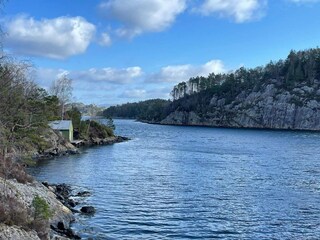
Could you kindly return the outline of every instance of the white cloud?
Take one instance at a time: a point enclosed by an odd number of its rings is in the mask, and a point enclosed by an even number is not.
[[[127,37],[131,38],[144,32],[159,32],[164,30],[171,26],[175,20],[177,16],[185,10],[186,6],[186,0],[129,0],[131,1],[123,0],[111,0],[103,2],[99,5],[100,9],[105,16],[116,20],[121,22],[124,25],[116,31],[119,35],[123,37]]]
[[[4,23],[7,34],[5,41],[6,46],[7,46],[15,52],[22,54],[47,57],[57,59],[63,59],[71,56],[80,54],[85,52],[93,38],[96,30],[96,27],[81,17],[60,17],[52,19],[43,19],[39,21],[34,19],[34,18],[21,15],[8,20]]]
[[[40,86],[47,89],[49,87],[50,87],[53,81],[54,80],[64,75],[69,75],[70,73],[69,71],[62,69],[54,69],[42,68],[38,68],[40,69],[35,69],[35,73],[34,73],[36,81]]]
[[[148,80],[148,81],[157,82],[169,82],[176,83],[189,80],[191,77],[202,76],[207,76],[211,73],[221,73],[226,71],[226,70],[222,61],[220,60],[212,60],[200,66],[189,65],[191,64],[186,65],[182,65],[168,66],[162,68],[159,73],[156,73],[151,76]]]
[[[64,69],[50,69],[42,68],[36,70],[36,77],[37,81],[41,86],[46,87],[50,85],[52,81],[58,78],[63,75],[67,75],[74,80],[74,83],[77,84],[81,82],[88,84],[90,84],[90,88],[93,88],[94,85],[100,84],[125,84],[129,83],[143,75],[142,68],[135,66],[137,67],[130,67],[121,69],[113,68],[92,68],[87,70],[73,71],[68,71]]]
[[[260,18],[263,14],[263,10],[267,3],[267,0],[204,0],[203,4],[197,8],[193,10],[200,13],[203,15],[207,16],[215,14],[221,17],[228,17],[234,19],[235,22],[240,23],[246,22],[255,19]]]
[[[74,96],[80,101],[88,103],[104,104],[107,103],[117,104],[129,101],[137,101],[156,98],[160,98],[169,99],[169,94],[173,87],[176,83],[189,80],[190,77],[202,76],[206,76],[213,72],[218,73],[225,72],[226,70],[221,60],[213,60],[198,66],[189,64],[163,67],[156,73],[144,73],[142,68],[138,66],[123,68],[113,68],[109,67],[103,68],[94,68],[81,70],[49,69],[41,68],[36,70],[36,82],[42,87],[48,88],[55,79],[66,73],[73,81]],[[91,97],[86,97],[86,95]]]
[[[112,44],[112,40],[109,34],[107,33],[102,33],[99,40],[99,44],[102,46],[110,46]]]
[[[92,68],[88,70],[82,71],[73,72],[72,74],[75,78],[90,82],[99,82],[110,83],[121,84],[130,83],[132,80],[142,76],[143,74],[142,70],[140,67],[136,66],[135,67],[123,68],[124,69],[106,68],[102,68],[100,69],[96,68]]]
[[[122,94],[121,93],[119,97],[122,98],[139,98],[137,99],[145,98],[147,91],[144,89],[133,89],[131,90],[125,90]]]

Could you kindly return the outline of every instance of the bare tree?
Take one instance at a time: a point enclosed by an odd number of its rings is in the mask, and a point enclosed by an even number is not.
[[[72,84],[72,80],[69,78],[64,74],[59,78],[54,81],[53,82],[49,90],[50,94],[57,96],[59,99],[61,107],[61,119],[63,120],[65,109],[65,105],[69,102],[70,102],[72,95],[72,89],[73,91]]]

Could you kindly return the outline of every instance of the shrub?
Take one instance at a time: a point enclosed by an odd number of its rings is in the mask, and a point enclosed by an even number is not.
[[[0,158],[0,177],[1,177],[5,179],[16,179],[19,183],[23,183],[24,184],[28,182],[32,182],[33,180],[31,176],[26,173],[24,167],[20,164],[16,162],[9,158],[6,159]]]
[[[40,239],[47,239],[47,238],[49,231],[49,219],[52,215],[52,210],[51,212],[50,207],[48,204],[44,199],[37,195],[38,196],[35,196],[33,200],[32,205],[34,209],[34,219],[32,223],[32,229],[34,229],[37,233]]]
[[[35,196],[33,200],[32,205],[34,208],[34,218],[37,219],[43,219],[48,220],[52,215],[52,213],[48,204],[44,199],[37,195],[38,196]]]
[[[50,230],[49,225],[49,221],[46,219],[34,219],[31,224],[31,228],[36,231],[39,238],[42,239],[48,239],[48,235]]]
[[[31,229],[29,225],[31,221],[30,213],[28,211],[23,205],[23,204],[19,202],[16,198],[12,197],[7,197],[1,196],[0,198],[1,202],[0,207],[0,222],[10,226],[13,225],[20,226],[24,229],[26,230]]]
[[[113,130],[109,127],[94,121],[86,120],[88,121],[81,121],[80,128],[80,136],[83,138],[89,137],[92,138],[106,138],[112,136],[114,136],[114,134]]]

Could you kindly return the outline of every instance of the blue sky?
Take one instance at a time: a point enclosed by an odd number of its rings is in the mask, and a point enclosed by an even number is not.
[[[169,94],[174,85],[197,75],[207,75],[212,72],[229,72],[241,66],[254,67],[266,64],[271,60],[285,58],[291,49],[300,50],[319,46],[320,36],[320,0],[166,0],[19,0],[9,0],[5,5],[2,16],[2,25],[6,34],[4,44],[6,52],[18,58],[30,60],[35,66],[34,77],[36,82],[46,88],[59,76],[66,74],[73,79],[74,101],[99,104],[105,106],[154,98],[170,98]]]

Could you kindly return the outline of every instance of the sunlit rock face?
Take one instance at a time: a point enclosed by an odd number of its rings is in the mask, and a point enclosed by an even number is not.
[[[261,87],[259,91],[244,91],[239,94],[233,100],[223,98],[213,95],[210,102],[209,110],[205,113],[201,113],[194,111],[181,111],[177,110],[169,114],[161,123],[166,124],[202,125],[209,126],[245,128],[293,129],[306,130],[320,130],[320,93],[318,84],[311,86],[299,86],[290,91],[277,87],[276,84],[266,84]],[[175,87],[173,95],[174,99],[179,99],[187,94],[192,94],[199,89],[190,83],[188,84],[182,84]]]

